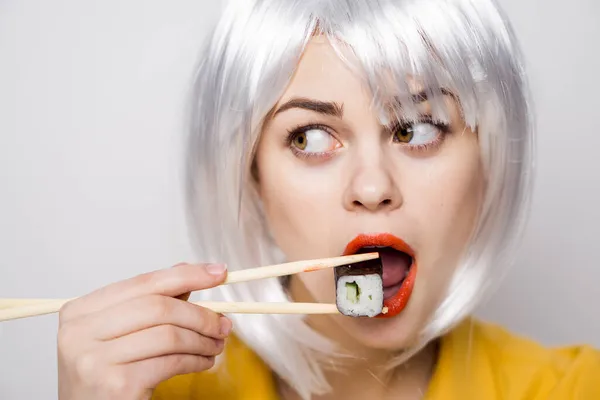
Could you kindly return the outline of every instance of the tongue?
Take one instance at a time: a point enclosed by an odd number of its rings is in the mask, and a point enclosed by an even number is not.
[[[378,249],[382,261],[383,271],[383,284],[384,288],[392,287],[400,284],[407,274],[411,265],[412,261],[411,257],[404,253],[390,249]]]

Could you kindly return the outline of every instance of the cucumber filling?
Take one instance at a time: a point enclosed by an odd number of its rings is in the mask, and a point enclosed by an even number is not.
[[[347,300],[351,302],[352,303],[358,303],[360,298],[360,289],[356,282],[346,282],[345,286],[346,288],[346,294]]]

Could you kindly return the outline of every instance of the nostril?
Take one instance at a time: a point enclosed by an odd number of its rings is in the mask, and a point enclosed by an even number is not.
[[[379,202],[379,207],[386,207],[392,205],[392,200],[390,199],[385,199]],[[363,207],[366,205],[361,202],[357,200],[354,200],[352,203],[354,207]]]

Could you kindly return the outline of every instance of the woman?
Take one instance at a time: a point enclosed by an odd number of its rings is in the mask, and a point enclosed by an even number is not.
[[[194,243],[206,264],[183,264],[113,284],[68,304],[61,310],[58,342],[60,398],[193,399],[589,399],[600,398],[600,353],[586,346],[550,350],[469,316],[512,260],[528,209],[532,172],[532,119],[520,53],[511,29],[491,0],[305,1],[247,0],[231,3],[210,36],[195,79],[187,163],[189,219]],[[358,252],[373,246],[382,247],[384,294],[391,311],[387,318],[356,318],[340,316],[221,315],[185,302],[191,290],[220,301],[266,301],[335,302],[333,272],[321,271],[245,284],[219,286],[229,270]]]

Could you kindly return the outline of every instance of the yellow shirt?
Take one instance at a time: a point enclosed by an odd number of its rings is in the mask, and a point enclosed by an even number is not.
[[[588,346],[575,346],[550,349],[545,348],[530,340],[513,335],[501,327],[472,319],[468,319],[442,338],[438,363],[426,395],[425,400],[600,400],[600,351]],[[160,384],[154,393],[153,400],[278,400],[275,382],[269,369],[258,357],[237,338],[231,336],[226,347],[223,367],[228,371],[227,375],[210,372],[177,376]]]

